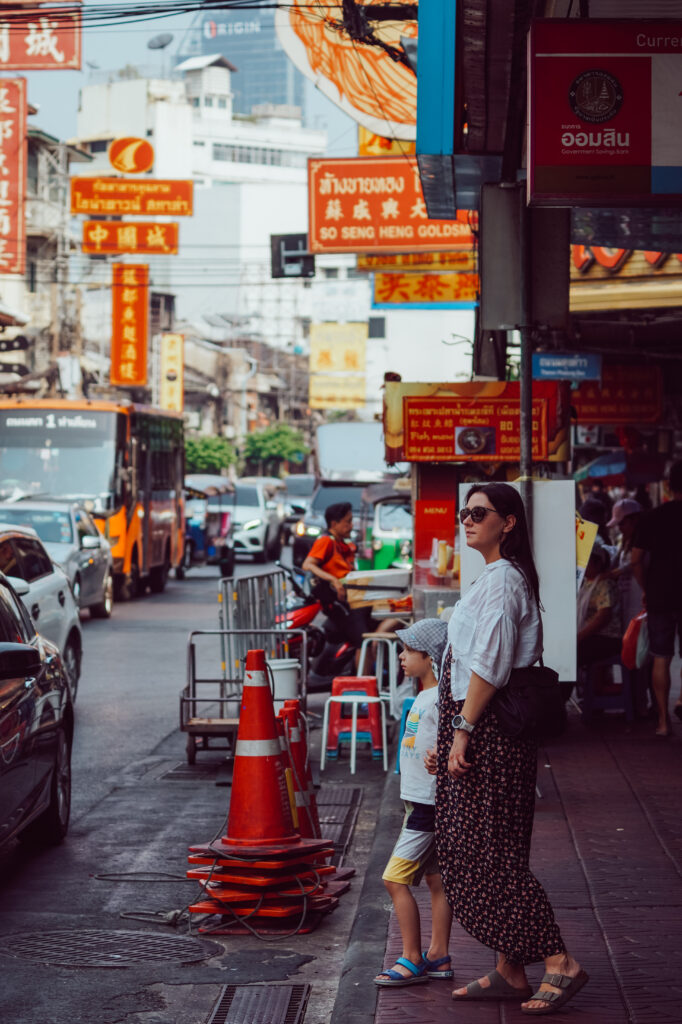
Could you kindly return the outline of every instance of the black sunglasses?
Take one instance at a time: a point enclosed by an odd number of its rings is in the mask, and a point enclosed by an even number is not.
[[[459,510],[458,514],[461,523],[465,523],[469,515],[474,523],[479,523],[483,521],[489,512],[491,512],[499,515],[503,515],[496,510],[488,507],[476,506],[470,509],[466,507]]]

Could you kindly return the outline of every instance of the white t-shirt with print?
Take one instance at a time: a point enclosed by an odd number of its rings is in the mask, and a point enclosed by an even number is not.
[[[438,723],[438,709],[437,705],[438,687],[434,686],[419,693],[409,711],[400,749],[401,799],[423,804],[435,804],[436,776],[428,773],[424,764],[424,757],[428,749],[436,747]]]

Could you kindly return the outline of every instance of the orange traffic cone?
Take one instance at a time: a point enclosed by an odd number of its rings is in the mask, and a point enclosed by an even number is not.
[[[333,854],[333,843],[319,839],[302,839],[294,828],[284,762],[275,720],[273,700],[268,680],[265,653],[262,649],[247,652],[241,711],[236,744],[231,796],[226,834],[218,842],[190,848],[191,853],[219,852],[227,846],[239,848],[241,857],[294,856],[299,860],[309,855]]]
[[[300,700],[286,700],[278,716],[285,724],[286,736],[291,763],[296,805],[298,813],[298,828],[301,835],[309,837],[320,838],[321,832],[313,782],[308,759],[303,716],[300,710]]]

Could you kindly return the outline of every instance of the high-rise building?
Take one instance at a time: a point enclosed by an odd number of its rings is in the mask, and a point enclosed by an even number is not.
[[[178,52],[179,61],[191,56],[222,54],[238,69],[231,75],[231,87],[233,91],[233,111],[238,114],[250,114],[253,107],[266,103],[299,107],[305,117],[305,79],[283,51],[275,32],[275,9],[243,10],[214,10],[197,16],[182,42]]]

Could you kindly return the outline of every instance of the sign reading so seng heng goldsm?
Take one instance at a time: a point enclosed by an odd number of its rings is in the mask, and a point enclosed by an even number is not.
[[[528,198],[535,205],[615,206],[636,204],[665,205],[682,198],[682,22],[593,20],[551,20],[536,21],[531,25],[529,52],[529,104],[530,110]]]
[[[309,189],[309,250],[314,253],[340,253],[405,252],[471,249],[474,240],[467,211],[462,211],[456,220],[429,220],[424,200],[415,157],[411,156],[310,159],[308,165]]]

